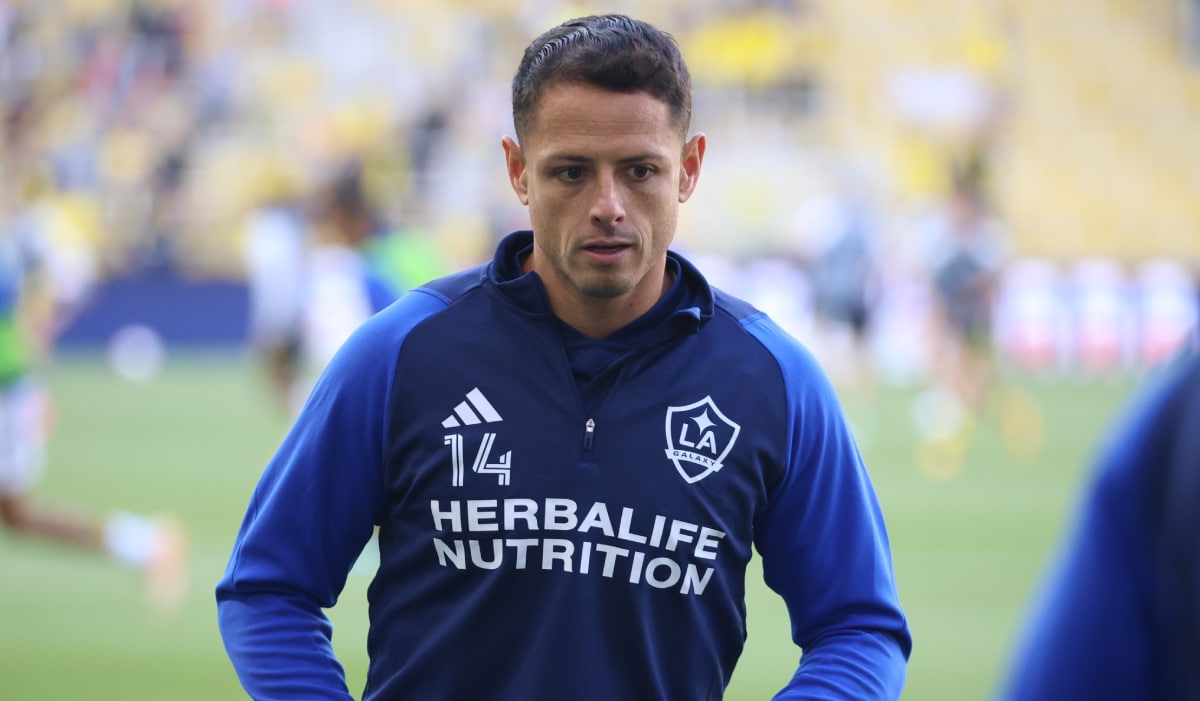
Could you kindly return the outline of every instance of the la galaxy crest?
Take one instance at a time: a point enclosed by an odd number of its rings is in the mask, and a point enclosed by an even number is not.
[[[720,470],[731,450],[740,431],[740,426],[724,415],[712,400],[710,395],[698,401],[684,406],[672,406],[667,409],[665,421],[666,439],[666,455],[686,482],[694,483]]]

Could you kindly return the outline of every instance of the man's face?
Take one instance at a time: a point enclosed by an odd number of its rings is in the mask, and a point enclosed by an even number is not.
[[[704,151],[703,134],[684,143],[665,103],[645,93],[618,93],[587,85],[564,83],[547,88],[520,145],[507,138],[504,143],[510,180],[520,200],[528,205],[536,245],[529,264],[544,280],[553,303],[590,307],[622,299],[642,313],[661,295],[666,251],[675,234],[679,204],[687,200],[695,188]]]

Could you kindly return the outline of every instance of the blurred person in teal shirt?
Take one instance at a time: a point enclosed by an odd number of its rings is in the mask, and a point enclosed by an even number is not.
[[[39,366],[50,357],[56,323],[56,307],[48,261],[53,252],[29,216],[19,215],[0,219],[0,523],[10,533],[104,553],[118,561],[142,569],[152,603],[168,614],[175,611],[185,596],[187,561],[187,537],[183,525],[174,516],[149,517],[120,510],[102,517],[32,498],[32,493],[43,472],[54,416],[52,399],[41,383]]]

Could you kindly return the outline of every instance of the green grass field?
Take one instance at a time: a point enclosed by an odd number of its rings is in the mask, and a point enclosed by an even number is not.
[[[59,361],[53,384],[59,415],[46,476],[37,495],[98,513],[113,506],[148,512],[170,509],[187,520],[193,539],[192,591],[182,615],[169,621],[157,617],[144,601],[138,575],[100,557],[0,535],[0,699],[7,701],[58,700],[183,701],[245,698],[224,653],[216,628],[212,589],[223,569],[252,486],[286,427],[250,366],[237,359],[170,359],[161,378],[147,385],[122,381],[97,359],[77,358]],[[1095,442],[1128,394],[1130,383],[1087,386],[1065,383],[1025,388],[1043,407],[1046,442],[1036,460],[1014,460],[991,423],[978,426],[960,471],[929,479],[917,468],[916,447],[908,419],[909,391],[886,390],[870,404],[847,393],[846,404],[855,420],[889,526],[901,596],[916,640],[904,698],[925,701],[985,699],[994,687],[1041,569],[1072,512],[1081,478],[1095,450]],[[755,568],[749,590],[750,639],[726,698],[735,701],[769,698],[789,677],[797,661],[781,603],[761,584]],[[335,624],[335,643],[356,696],[365,677],[366,576],[353,576],[338,606],[329,613]]]

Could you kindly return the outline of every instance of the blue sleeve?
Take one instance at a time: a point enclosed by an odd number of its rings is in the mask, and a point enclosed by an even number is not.
[[[1147,464],[1159,450],[1152,436],[1166,394],[1156,391],[1145,395],[1127,410],[1106,447],[1080,503],[1073,527],[1031,611],[1002,684],[998,700],[1029,701],[1076,698],[1097,700],[1161,698],[1154,688],[1155,643],[1149,613],[1154,593],[1152,541],[1146,506],[1150,503]]]
[[[356,331],[328,365],[295,423],[261,477],[252,496],[225,573],[216,590],[219,627],[227,652],[244,687],[254,699],[350,699],[344,675],[331,646],[332,626],[322,610],[333,606],[345,583],[348,572],[372,534],[383,505],[382,471],[386,418],[398,351],[405,334],[419,321],[445,305],[443,301],[423,291],[415,291]]]
[[[761,556],[766,584],[785,600],[790,616],[793,639],[803,652],[796,674],[776,699],[841,699],[858,701],[900,698],[912,643],[907,621],[899,603],[887,533],[875,492],[832,386],[813,358],[797,343],[764,318],[749,328],[779,360],[784,379],[788,413],[788,461],[782,483],[774,490],[756,528],[756,546]]]

